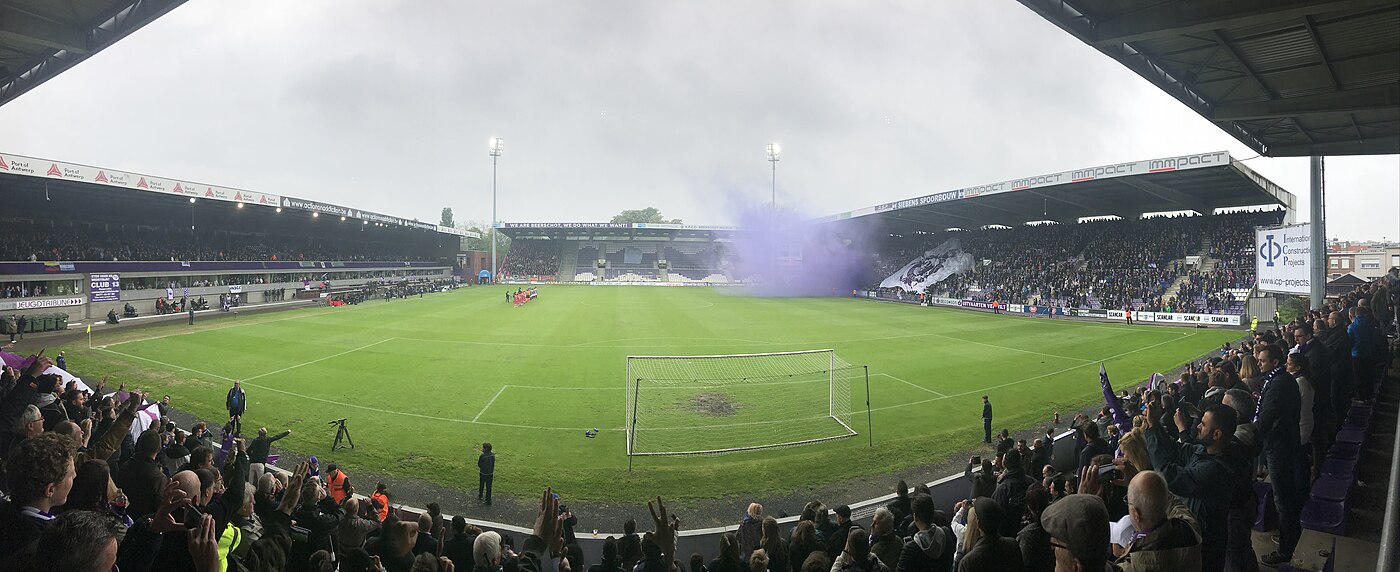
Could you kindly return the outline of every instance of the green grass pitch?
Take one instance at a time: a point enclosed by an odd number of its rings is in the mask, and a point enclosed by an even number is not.
[[[489,440],[498,452],[496,492],[525,496],[547,485],[575,500],[630,501],[659,493],[678,499],[789,492],[864,475],[892,474],[976,446],[982,438],[980,395],[990,394],[996,413],[996,429],[1045,425],[1055,411],[1068,411],[1100,401],[1097,371],[1103,361],[1116,386],[1127,387],[1239,338],[1238,330],[1199,330],[1016,317],[849,299],[762,299],[709,288],[545,286],[539,299],[519,309],[504,300],[504,287],[475,287],[444,294],[341,308],[313,308],[212,321],[97,333],[90,351],[83,340],[65,348],[79,375],[113,374],[110,382],[172,395],[176,406],[209,420],[224,419],[224,396],[233,379],[243,379],[251,401],[244,426],[295,430],[280,446],[338,462],[350,472],[414,477],[465,490],[474,489],[476,447]],[[851,385],[853,426],[861,435],[805,446],[718,455],[638,458],[629,473],[624,434],[625,356],[775,352],[831,348],[848,363],[869,366],[874,447],[868,446],[863,382]],[[333,430],[326,422],[348,416],[357,449],[329,453]],[[585,429],[601,428],[598,438],[584,438]]]

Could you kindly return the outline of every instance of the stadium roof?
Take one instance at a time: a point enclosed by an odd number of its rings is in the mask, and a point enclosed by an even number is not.
[[[178,196],[276,208],[286,208],[340,216],[351,219],[460,236],[466,236],[465,232],[459,229],[310,200],[176,179],[131,173],[123,171],[5,153],[0,153],[0,192],[9,187],[71,185],[87,189],[99,189],[123,199],[138,200],[145,193],[168,196]]]
[[[1329,155],[1400,154],[1400,3],[1395,0],[1018,0],[1031,10],[1142,76],[1259,153],[1271,157]]]
[[[1108,216],[1134,218],[1144,213],[1186,211],[1210,214],[1217,209],[1272,205],[1293,209],[1296,197],[1232,158],[1227,151],[1214,152],[1106,165],[1027,177],[942,192],[828,216],[819,220],[841,224],[848,220],[883,224],[882,229],[888,232],[943,230],[949,228],[978,228],[990,225],[1014,226],[1035,221],[1077,222],[1081,218]]]
[[[598,240],[625,240],[653,238],[712,240],[731,236],[739,229],[728,226],[692,225],[661,223],[614,223],[592,222],[523,222],[519,223],[501,223],[498,227],[501,233],[513,238],[570,239],[581,239],[585,237]]]
[[[5,104],[123,38],[182,4],[186,0],[66,0],[59,2],[48,0],[7,0],[0,3],[0,106]]]

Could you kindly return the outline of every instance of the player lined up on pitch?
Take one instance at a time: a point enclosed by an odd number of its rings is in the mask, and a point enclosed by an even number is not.
[[[519,289],[513,294],[507,292],[506,296],[508,300],[512,301],[515,306],[519,307],[538,297],[538,289],[534,287],[527,289]]]

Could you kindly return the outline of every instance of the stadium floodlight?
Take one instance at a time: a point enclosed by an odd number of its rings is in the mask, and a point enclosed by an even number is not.
[[[192,204],[196,202],[196,198],[192,197],[190,199],[189,197],[189,202]]]
[[[492,210],[491,233],[491,280],[493,284],[497,283],[497,238],[496,234],[497,212],[497,166],[498,160],[503,150],[503,139],[499,137],[492,137],[489,141],[489,153],[492,158]]]
[[[314,217],[312,218],[318,218],[319,216],[319,212],[313,212],[312,216]]]
[[[239,202],[236,204],[236,208],[240,209],[244,208],[244,204],[243,202]]]
[[[340,218],[341,221],[346,221],[348,217],[342,216]]]
[[[770,163],[772,167],[772,206],[776,209],[776,164],[781,158],[781,149],[779,144],[775,143],[769,143],[765,147],[767,159]]]
[[[282,207],[279,206],[275,208],[275,212],[277,213],[281,213],[282,211]]]
[[[629,457],[668,455],[713,454],[809,444],[853,436],[851,382],[866,382],[866,406],[869,410],[867,367],[854,366],[837,357],[832,349],[816,350],[755,354],[682,356],[628,356],[626,370],[626,444]]]

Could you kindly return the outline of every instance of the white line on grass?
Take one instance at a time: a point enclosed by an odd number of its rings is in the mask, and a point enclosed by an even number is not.
[[[879,373],[875,375],[881,375],[925,391],[941,397],[947,397],[946,395],[928,388],[908,381],[887,373]]]
[[[503,385],[499,391],[492,397],[471,421],[474,423],[485,413],[494,402],[510,385]]]
[[[1088,366],[1094,363],[1103,362],[1139,352],[1169,343],[1179,341],[1184,338],[1177,338],[1103,358],[1090,363],[1073,366],[1056,371],[1023,379],[951,395],[918,401],[873,408],[871,412],[924,404],[930,402],[982,393],[991,390],[1020,384],[1045,378]]]
[[[212,328],[203,328],[195,330],[188,330],[136,339],[113,342],[101,347],[113,346],[162,339],[172,337],[194,334],[220,331],[245,326],[266,324],[290,320],[300,319],[323,315],[319,313],[304,313],[298,315],[274,319],[242,322],[225,326]],[[312,309],[309,305],[306,309]]]
[[[254,380],[309,365],[317,363],[366,349],[386,342],[392,341],[396,338],[388,338],[375,342],[349,350],[287,367],[273,371],[245,378],[244,381]]]
[[[233,379],[219,375],[152,359],[113,350],[102,347],[94,347],[93,349],[126,357],[150,362],[177,370],[182,370],[216,378],[228,381],[233,381]]]

